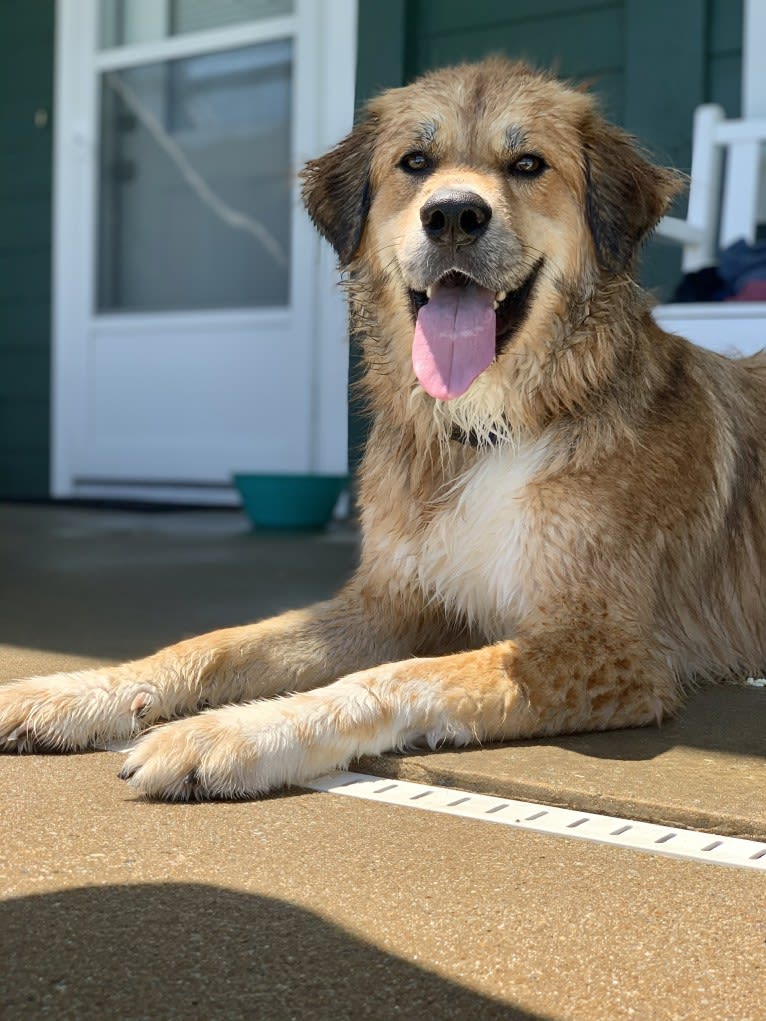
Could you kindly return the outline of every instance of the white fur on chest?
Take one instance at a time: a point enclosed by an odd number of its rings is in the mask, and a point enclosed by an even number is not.
[[[434,512],[416,534],[394,544],[384,554],[395,571],[401,572],[422,589],[429,599],[435,599],[482,631],[488,640],[496,640],[511,633],[527,607],[526,590],[529,583],[534,532],[527,488],[539,471],[545,455],[545,442],[538,441],[518,447],[503,446],[491,451],[457,480],[449,494],[434,504]]]

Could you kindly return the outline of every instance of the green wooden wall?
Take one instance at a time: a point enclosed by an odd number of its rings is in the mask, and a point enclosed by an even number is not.
[[[608,116],[627,124],[634,109],[651,107],[647,101],[661,95],[662,107],[651,111],[666,123],[690,96],[697,103],[703,98],[725,103],[731,116],[738,114],[743,0],[577,0],[438,0],[407,0],[403,5],[406,20],[404,70],[407,79],[426,69],[466,59],[478,59],[489,53],[503,52],[549,67],[561,74],[593,82],[595,91],[602,95]],[[370,16],[366,9],[376,6],[377,0],[361,0],[363,19]],[[640,93],[635,89],[639,82],[651,91]]]
[[[45,498],[49,492],[50,357],[52,131],[54,0],[0,0],[0,498]]]

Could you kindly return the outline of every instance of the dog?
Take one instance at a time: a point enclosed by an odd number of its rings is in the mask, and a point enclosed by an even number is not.
[[[80,750],[146,733],[131,749],[120,776],[146,797],[169,799],[252,797],[344,766],[359,756],[419,746],[463,745],[649,725],[679,711],[689,684],[740,678],[766,667],[764,572],[766,565],[766,357],[730,360],[662,331],[652,319],[649,300],[632,279],[637,252],[683,183],[678,172],[654,166],[628,135],[605,122],[588,92],[523,64],[497,58],[439,71],[373,99],[350,135],[303,171],[303,194],[309,215],[336,252],[345,277],[353,334],[362,344],[371,424],[359,485],[362,544],[358,571],[336,598],[261,623],[214,632],[121,666],[22,680],[0,689],[0,748]]]

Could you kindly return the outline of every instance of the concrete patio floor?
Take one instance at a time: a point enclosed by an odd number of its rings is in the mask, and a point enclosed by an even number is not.
[[[70,756],[0,756],[0,1018],[383,1018],[729,1019],[762,1021],[766,988],[766,879],[759,875],[338,797],[297,791],[253,803],[180,806],[143,803],[115,778],[122,756],[102,753]],[[237,512],[147,512],[7,505],[0,508],[0,680],[138,656],[183,636],[263,616],[329,595],[353,569],[357,551],[353,535],[342,531],[313,536],[252,534]],[[364,771],[756,838],[766,838],[766,691],[732,688],[697,693],[681,718],[661,728],[363,761]]]

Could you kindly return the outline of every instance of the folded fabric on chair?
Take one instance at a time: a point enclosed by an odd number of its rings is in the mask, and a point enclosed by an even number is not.
[[[766,301],[766,242],[749,243],[744,240],[739,240],[722,251],[720,257],[718,271],[730,291],[727,300],[751,301]]]

